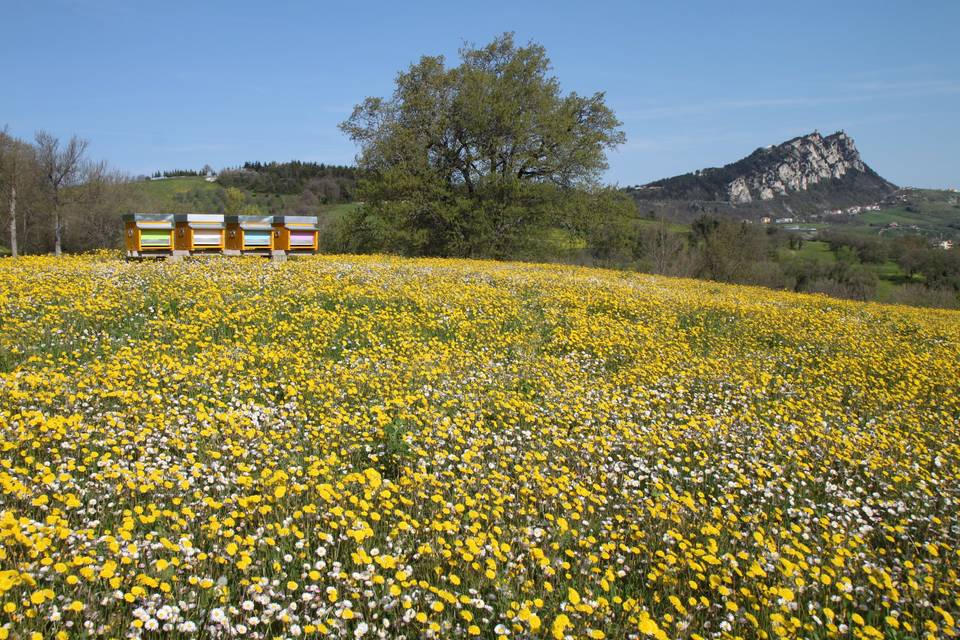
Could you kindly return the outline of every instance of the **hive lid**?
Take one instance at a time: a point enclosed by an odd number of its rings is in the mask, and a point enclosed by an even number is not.
[[[186,214],[175,214],[175,218],[176,222],[201,223],[215,223],[224,224],[224,216],[221,214],[208,214],[188,213]]]
[[[236,224],[249,225],[253,224],[258,225],[265,225],[269,226],[273,221],[273,216],[253,215],[238,215],[233,214],[224,216],[227,223]]]
[[[273,217],[273,224],[303,224],[316,225],[318,222],[318,216],[295,216],[279,215]]]
[[[139,222],[173,223],[175,218],[175,214],[153,213],[127,213],[122,216],[123,221],[128,222],[132,221]]]
[[[174,230],[174,222],[156,221],[137,221],[135,224],[137,228],[152,230]]]

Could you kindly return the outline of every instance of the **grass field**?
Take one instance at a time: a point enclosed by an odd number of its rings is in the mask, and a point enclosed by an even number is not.
[[[215,212],[223,210],[224,203],[221,186],[214,182],[207,182],[203,177],[180,177],[160,180],[141,181],[130,184],[130,188],[140,195],[146,207],[159,212]],[[265,214],[279,214],[296,204],[298,196],[294,194],[265,194],[245,192],[246,204],[256,205]],[[312,214],[329,217],[332,221],[360,205],[354,203],[319,205]]]
[[[255,259],[188,260],[180,263],[127,263],[107,255],[0,260],[0,637],[286,637],[675,638],[908,638],[957,636],[960,589],[960,314],[594,269],[509,263],[314,256],[277,264]]]
[[[178,177],[164,179],[139,181],[134,184],[135,188],[153,198],[160,200],[166,200],[172,203],[176,194],[189,192],[193,190],[210,191],[218,191],[221,187],[216,183],[207,181],[202,177]]]
[[[836,263],[837,259],[835,254],[831,251],[828,243],[821,241],[806,241],[796,250],[785,250],[783,255],[814,260],[825,265],[830,265]]]
[[[325,216],[331,220],[338,220],[349,213],[357,210],[362,204],[357,203],[344,203],[328,205],[322,205],[319,209],[319,214]]]
[[[898,192],[898,201],[895,206],[885,208],[879,211],[871,211],[858,215],[846,224],[831,225],[840,230],[876,236],[877,235],[893,236],[902,234],[919,235],[932,239],[949,239],[960,240],[960,193],[947,190],[912,189]],[[890,223],[896,223],[896,228],[889,228]]]

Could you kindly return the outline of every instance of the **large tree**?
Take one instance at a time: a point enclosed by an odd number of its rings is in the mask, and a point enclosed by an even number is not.
[[[409,253],[440,255],[508,255],[535,229],[552,221],[564,221],[565,193],[572,189],[593,187],[606,165],[605,151],[625,141],[619,122],[606,103],[603,92],[587,96],[562,92],[543,47],[534,43],[519,47],[508,32],[482,48],[463,47],[458,67],[446,67],[443,57],[424,57],[396,77],[395,91],[390,99],[369,97],[356,107],[340,128],[360,145],[359,165],[369,172],[359,194],[365,205],[355,222],[358,234],[375,237],[379,247]]]

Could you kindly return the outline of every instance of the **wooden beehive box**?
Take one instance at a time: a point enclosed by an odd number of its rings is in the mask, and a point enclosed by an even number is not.
[[[124,229],[124,241],[127,257],[158,256],[170,254],[174,248],[174,234],[175,218],[174,214],[148,213],[132,213],[123,215]]]
[[[273,216],[239,215],[229,215],[225,217],[226,223],[226,249],[236,251],[246,252],[271,251],[274,247],[274,241]]]
[[[274,249],[297,253],[312,253],[318,250],[318,218],[314,216],[273,216],[274,238]]]
[[[225,246],[225,229],[224,216],[220,214],[192,214],[175,214],[175,249],[179,251],[198,252],[221,252]]]

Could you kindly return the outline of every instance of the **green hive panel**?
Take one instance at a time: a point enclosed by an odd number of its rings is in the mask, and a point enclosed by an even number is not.
[[[140,229],[141,239],[141,247],[170,247],[170,230],[166,229]]]

